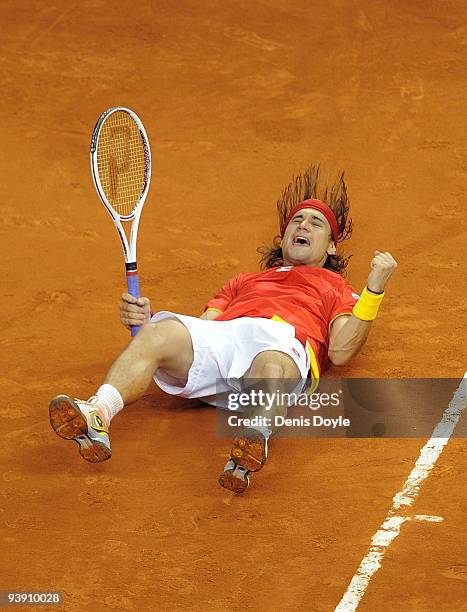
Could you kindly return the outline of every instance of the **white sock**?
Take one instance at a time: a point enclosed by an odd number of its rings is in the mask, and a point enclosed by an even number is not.
[[[119,391],[111,385],[107,384],[103,384],[97,391],[96,395],[97,401],[103,413],[103,414],[108,426],[115,415],[123,409],[124,403]]]

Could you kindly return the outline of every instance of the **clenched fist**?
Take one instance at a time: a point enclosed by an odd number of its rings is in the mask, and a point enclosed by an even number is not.
[[[150,321],[150,300],[146,297],[136,298],[127,293],[121,295],[120,312],[120,320],[123,325],[128,328],[132,326],[140,326]]]
[[[375,251],[370,265],[371,269],[367,282],[367,288],[377,293],[380,293],[384,291],[386,283],[397,267],[397,263],[389,252],[385,252]]]

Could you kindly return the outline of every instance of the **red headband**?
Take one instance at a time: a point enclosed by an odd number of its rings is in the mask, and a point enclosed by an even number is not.
[[[323,214],[327,220],[330,226],[332,235],[334,242],[337,242],[339,232],[338,223],[335,215],[331,208],[325,203],[316,199],[308,199],[299,203],[294,207],[292,209],[288,215],[281,229],[281,237],[284,237],[285,230],[291,220],[297,213],[299,211],[306,208],[311,208],[317,210]]]

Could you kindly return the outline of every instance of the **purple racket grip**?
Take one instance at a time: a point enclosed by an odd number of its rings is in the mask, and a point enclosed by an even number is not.
[[[127,272],[127,282],[128,290],[129,294],[136,298],[140,298],[139,275],[135,270],[131,272]],[[134,337],[139,330],[139,326],[131,326],[131,336]]]

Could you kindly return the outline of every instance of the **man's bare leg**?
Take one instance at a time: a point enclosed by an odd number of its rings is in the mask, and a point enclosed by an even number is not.
[[[276,351],[265,351],[257,356],[244,377],[245,382],[249,392],[255,391],[258,399],[258,392],[262,391],[268,398],[263,404],[251,405],[245,411],[243,417],[250,419],[256,418],[260,425],[253,428],[247,428],[234,439],[231,453],[231,457],[219,479],[219,483],[224,487],[236,493],[242,493],[249,485],[251,472],[259,471],[267,460],[267,446],[269,437],[278,427],[275,423],[275,416],[286,416],[289,403],[282,401],[282,394],[294,392],[301,378],[298,367],[289,355]],[[271,402],[272,397],[275,401]]]
[[[194,358],[191,337],[184,325],[175,319],[166,319],[159,322],[142,326],[137,335],[112,365],[103,384],[98,390],[96,396],[87,401],[77,400],[65,395],[58,396],[52,400],[49,409],[50,420],[53,430],[62,438],[77,441],[83,459],[92,462],[100,462],[111,458],[111,451],[108,427],[113,416],[127,404],[140,398],[148,387],[156,370],[163,367],[170,375],[186,381]]]
[[[105,383],[113,386],[118,390],[125,405],[139,399],[147,389],[157,369],[162,368],[175,377],[186,380],[194,358],[191,337],[186,327],[179,321],[175,319],[165,319],[157,323],[144,325],[132,341],[112,365],[105,379]]]
[[[277,351],[265,351],[257,356],[243,378],[248,389],[260,390],[270,398],[274,397],[276,401],[272,403],[267,401],[261,405],[249,406],[245,412],[247,418],[259,417],[264,421],[270,422],[269,428],[272,434],[279,428],[275,423],[275,416],[287,416],[288,404],[280,401],[281,395],[294,392],[301,379],[300,371],[294,361],[288,354]]]

